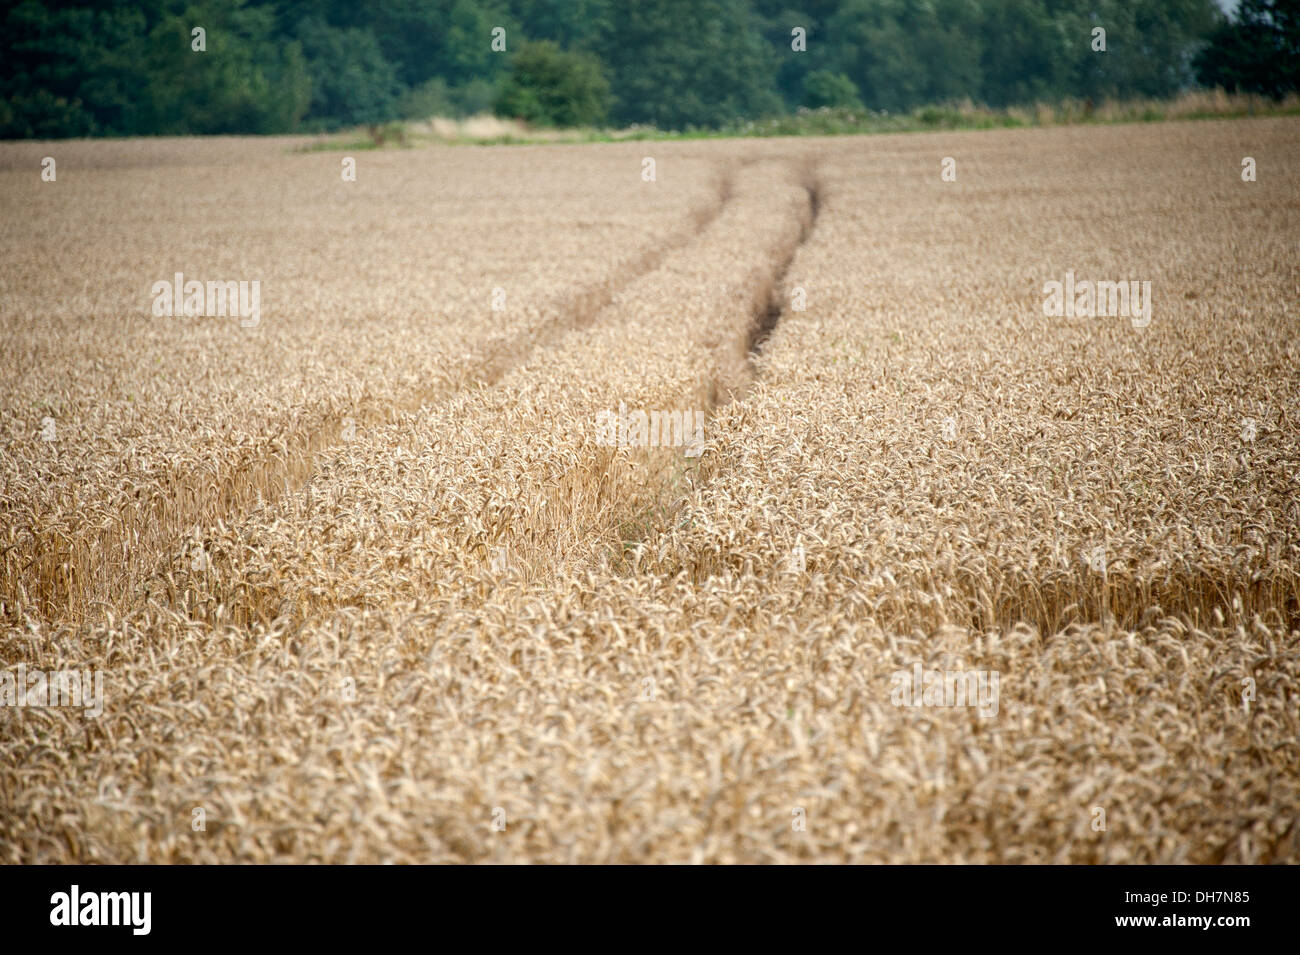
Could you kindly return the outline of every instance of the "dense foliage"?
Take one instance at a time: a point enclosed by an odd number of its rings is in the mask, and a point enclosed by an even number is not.
[[[1201,82],[1229,89],[1278,97],[1300,88],[1300,0],[1243,0],[1234,22],[1222,25],[1213,35],[1209,44],[1196,61]]]
[[[330,128],[439,114],[464,115],[488,109],[544,124],[649,123],[665,128],[712,127],[821,105],[895,111],[961,99],[996,107],[1046,100],[1168,95],[1197,82],[1277,96],[1296,88],[1300,0],[1243,0],[1238,17],[1228,21],[1210,0],[375,0],[362,4],[337,0],[4,0],[0,9],[0,135],[7,138],[168,133],[268,132]],[[1105,30],[1105,50],[1097,49],[1096,28]]]

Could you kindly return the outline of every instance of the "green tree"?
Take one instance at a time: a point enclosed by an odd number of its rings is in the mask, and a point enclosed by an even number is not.
[[[805,82],[804,105],[813,108],[825,107],[838,108],[861,108],[862,104],[857,88],[851,79],[842,73],[836,73],[829,70],[817,70],[809,74]]]
[[[800,105],[855,103],[898,111],[965,97],[1000,107],[1037,100],[1170,95],[1194,81],[1278,95],[1296,88],[1300,0],[1243,0],[1239,16],[1229,22],[1215,12],[1214,0],[366,0],[0,0],[0,134],[6,137],[287,131],[305,117],[316,127],[380,123],[396,115],[465,114],[493,107],[543,123],[599,122],[607,103],[610,120],[675,128],[722,125],[768,116]],[[207,52],[192,52],[189,32],[198,25],[207,31]],[[791,49],[791,29],[806,30],[807,50]],[[1106,30],[1106,53],[1092,50],[1092,30]],[[491,49],[496,27],[506,29],[507,51]],[[551,41],[552,47],[532,48],[528,41]]]
[[[512,69],[504,83],[495,108],[498,115],[521,118],[537,125],[566,127],[594,125],[604,121],[608,109],[609,85],[602,72],[599,60],[588,54],[563,51],[552,41],[538,41],[523,44],[512,58]]]
[[[299,24],[297,31],[311,76],[312,92],[308,118],[328,127],[377,124],[395,118],[401,89],[393,66],[386,60],[375,36],[368,29],[335,27],[317,18],[307,18]]]
[[[776,71],[775,50],[763,39],[751,9],[740,0],[611,0],[609,26],[596,45],[611,74],[612,116],[618,123],[647,123],[676,130],[688,126],[715,126],[732,121],[780,112],[781,102],[773,84]]]
[[[149,72],[144,62],[148,4],[140,8],[74,9],[51,9],[35,0],[26,0],[10,7],[0,20],[0,70],[0,135],[7,138],[112,135],[148,132],[147,123],[141,116],[141,92],[149,83]]]
[[[1060,0],[1050,5],[1053,27],[1060,35],[1061,74],[1055,97],[1124,98],[1139,96],[1159,97],[1170,95],[1194,82],[1191,64],[1198,45],[1214,26],[1215,16],[1212,0]],[[1093,51],[1092,31],[1098,28],[1105,30],[1105,52]]]
[[[1194,63],[1201,84],[1263,94],[1277,98],[1300,88],[1300,0],[1243,0],[1234,20],[1220,24]]]
[[[1063,89],[1072,45],[1078,46],[1078,36],[1072,40],[1067,31],[1058,29],[1042,0],[998,0],[985,5],[981,32],[981,88],[970,96],[997,107],[1057,99]],[[1087,39],[1090,35],[1084,30],[1081,35]]]
[[[936,0],[920,4],[911,0],[848,0],[831,19],[826,31],[837,39],[831,65],[854,81],[868,107],[902,112],[922,104],[978,95],[982,78],[981,64],[980,9],[972,0]]]
[[[590,50],[602,31],[608,29],[610,6],[608,0],[512,0],[509,4],[511,19],[517,23],[523,35],[534,40],[551,40],[565,50]]]
[[[180,7],[176,12],[164,15],[149,32],[146,59],[149,81],[144,97],[148,132],[192,134],[261,133],[281,132],[293,129],[306,111],[310,95],[310,83],[300,47],[293,43],[282,44],[276,40],[274,12],[268,7],[250,5],[245,0],[212,0]],[[194,28],[204,29],[204,51],[195,50]]]
[[[755,0],[754,5],[761,34],[775,55],[777,66],[775,86],[785,105],[792,109],[805,102],[805,83],[810,73],[827,67],[836,39],[822,29],[827,19],[835,12],[841,0]],[[804,30],[804,50],[796,51],[792,46],[792,31],[797,27]]]

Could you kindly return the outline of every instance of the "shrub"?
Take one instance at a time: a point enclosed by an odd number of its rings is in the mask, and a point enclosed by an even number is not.
[[[609,87],[598,60],[586,54],[564,51],[549,41],[527,43],[513,56],[511,73],[506,78],[494,110],[501,116],[522,119],[535,125],[571,127],[595,125],[603,121],[608,111]]]
[[[826,70],[818,70],[809,74],[805,82],[804,105],[812,108],[829,107],[834,108],[857,109],[863,108],[857,87],[847,75]]]

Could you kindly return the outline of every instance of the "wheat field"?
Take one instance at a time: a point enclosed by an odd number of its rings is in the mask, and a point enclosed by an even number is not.
[[[0,310],[5,388],[0,426],[0,673],[16,688],[33,672],[102,674],[102,710],[0,698],[0,862],[995,863],[1259,863],[1300,861],[1300,174],[1300,120],[1262,119],[834,138],[395,149],[357,153],[355,182],[341,178],[344,155],[282,138],[0,144]],[[259,281],[259,319],[151,312],[154,282]],[[1131,314],[1049,315],[1048,285],[1135,282]],[[970,692],[944,698],[946,674]]]

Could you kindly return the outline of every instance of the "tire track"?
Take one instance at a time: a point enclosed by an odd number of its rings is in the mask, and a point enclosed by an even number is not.
[[[714,342],[713,350],[719,371],[710,385],[708,409],[711,423],[722,407],[744,399],[760,377],[762,349],[789,309],[789,296],[785,283],[795,258],[814,232],[821,209],[822,184],[818,176],[815,158],[803,158],[796,165],[806,202],[798,218],[799,226],[797,235],[791,237],[775,251],[775,263],[769,271],[755,277],[748,290],[750,318],[741,335],[729,341]],[[662,483],[656,495],[657,507],[654,521],[646,524],[645,531],[634,544],[646,545],[668,532],[681,502],[667,500],[672,490],[668,483]],[[718,461],[707,455],[697,475],[697,486],[707,483],[716,475]]]
[[[0,582],[0,595],[8,621],[17,624],[16,605],[34,608],[44,623],[56,628],[85,625],[96,607],[117,608],[148,598],[165,579],[184,538],[198,528],[232,524],[251,509],[273,503],[302,489],[310,480],[321,454],[342,444],[348,423],[359,429],[378,428],[422,407],[443,402],[466,388],[494,385],[541,349],[553,344],[573,330],[589,327],[622,291],[659,266],[666,256],[698,239],[722,213],[730,199],[735,166],[727,163],[717,173],[712,200],[688,214],[686,223],[663,241],[655,242],[607,280],[553,301],[540,324],[489,340],[480,359],[471,359],[459,382],[449,388],[412,390],[401,401],[361,399],[349,418],[322,417],[305,410],[304,417],[317,417],[316,424],[296,431],[291,424],[272,440],[271,446],[234,470],[183,480],[171,493],[143,503],[98,535],[67,544],[35,534],[5,556],[6,579]],[[117,563],[112,580],[76,569],[102,567]]]
[[[788,296],[784,287],[792,263],[799,250],[808,240],[815,228],[820,211],[820,197],[821,185],[814,166],[810,164],[804,168],[803,187],[807,195],[808,207],[808,216],[802,227],[798,240],[788,251],[772,279],[765,307],[755,313],[747,345],[752,375],[756,377],[758,373],[758,363],[763,347],[788,309]]]
[[[659,509],[683,463],[682,449],[601,447],[591,427],[598,413],[623,399],[645,409],[697,408],[710,413],[722,399],[746,387],[748,348],[782,274],[811,227],[813,195],[787,161],[745,165],[719,211],[692,242],[647,256],[655,266],[621,288],[601,310],[579,312],[577,320],[547,325],[524,365],[513,365],[485,387],[460,393],[451,403],[367,434],[365,445],[341,451],[311,484],[312,493],[218,536],[219,566],[212,579],[169,580],[167,601],[187,614],[242,625],[266,624],[286,614],[297,621],[343,607],[375,608],[404,600],[482,605],[501,583],[490,567],[499,552],[526,569],[518,583],[538,583],[571,568],[595,565],[605,544],[616,544],[647,509]],[[731,289],[717,282],[730,269],[741,278]],[[290,534],[273,530],[282,520]]]

